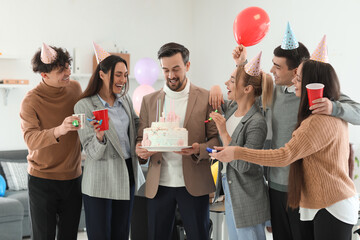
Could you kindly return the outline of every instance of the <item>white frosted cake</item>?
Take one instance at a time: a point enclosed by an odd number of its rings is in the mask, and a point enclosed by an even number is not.
[[[179,117],[175,116],[171,117],[168,117],[166,122],[164,118],[160,118],[160,122],[152,122],[151,127],[144,129],[143,134],[142,146],[159,147],[169,147],[188,146],[188,131],[184,128],[180,128]]]

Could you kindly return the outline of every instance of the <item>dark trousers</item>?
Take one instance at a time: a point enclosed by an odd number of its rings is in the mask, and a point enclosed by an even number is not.
[[[209,239],[209,196],[207,195],[196,197],[193,196],[188,193],[185,187],[171,187],[159,186],[156,196],[152,199],[148,199],[148,231],[149,235],[148,240],[167,240],[171,239],[175,216],[176,207],[178,207],[188,240],[205,240]]]
[[[134,194],[135,186],[134,177],[131,159],[127,159],[126,162],[130,179],[130,200],[116,200],[93,197],[83,194],[87,235],[89,240],[125,240],[129,239],[130,219],[131,218],[134,200]]]
[[[46,240],[55,239],[56,231],[57,226],[57,240],[68,240],[77,239],[77,235],[80,216],[82,203],[81,194],[81,177],[71,180],[52,180],[40,178],[29,175],[28,178],[28,189],[29,197],[30,215],[32,227],[32,239],[39,240]]]
[[[352,229],[353,225],[348,224],[341,221],[336,218],[332,215],[325,209],[320,209],[317,213],[312,221],[301,221],[301,228],[303,235],[303,239],[310,240],[351,240],[352,233]]]
[[[269,188],[270,205],[271,215],[271,222],[273,234],[273,240],[302,240],[301,234],[300,227],[300,218],[299,209],[292,209],[287,207],[287,193],[279,191]]]

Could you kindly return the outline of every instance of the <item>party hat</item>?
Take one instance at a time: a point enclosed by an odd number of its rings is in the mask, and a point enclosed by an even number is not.
[[[299,44],[295,37],[295,36],[289,23],[288,21],[287,25],[287,29],[286,29],[284,37],[281,45],[281,49],[287,50],[291,50],[296,49],[299,47]]]
[[[49,64],[53,63],[56,59],[57,55],[57,53],[54,49],[47,45],[48,44],[43,43],[41,51],[41,57],[40,55],[41,61],[45,64]]]
[[[103,49],[97,44],[94,42],[93,41],[93,45],[97,61],[98,64],[103,60],[109,56],[111,55]]]
[[[329,63],[329,61],[327,51],[327,46],[326,35],[324,35],[321,41],[318,45],[314,52],[312,54],[310,58],[312,60],[318,61],[320,62]]]
[[[261,71],[260,66],[262,51],[260,53],[244,66],[245,72],[252,76],[259,76]]]

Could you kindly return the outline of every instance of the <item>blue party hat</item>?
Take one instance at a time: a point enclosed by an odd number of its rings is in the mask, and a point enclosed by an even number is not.
[[[297,49],[299,46],[298,41],[297,41],[289,23],[288,21],[287,27],[284,38],[283,39],[281,46],[282,49],[286,50],[290,50]]]

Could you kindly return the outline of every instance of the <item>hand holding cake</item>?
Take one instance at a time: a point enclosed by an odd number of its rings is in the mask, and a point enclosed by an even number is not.
[[[200,152],[200,147],[199,143],[193,143],[191,148],[185,148],[180,150],[182,151],[176,151],[174,152],[182,155],[186,155],[199,154]]]
[[[148,149],[142,148],[140,147],[142,146],[140,142],[138,144],[137,142],[136,149],[136,153],[139,157],[143,159],[147,159],[157,152],[151,151],[146,150]]]

